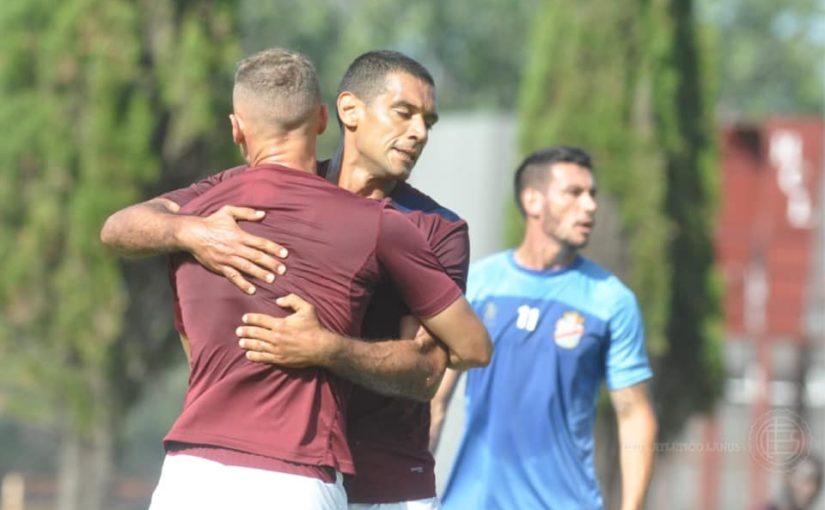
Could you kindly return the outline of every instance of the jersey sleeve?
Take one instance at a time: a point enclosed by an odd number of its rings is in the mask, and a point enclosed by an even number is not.
[[[462,290],[445,271],[423,234],[412,222],[405,218],[403,214],[388,208],[384,210],[376,247],[377,258],[412,313],[419,318],[427,318],[436,315],[462,296]]]
[[[653,374],[650,367],[645,346],[645,339],[643,322],[637,301],[630,291],[625,289],[616,304],[608,324],[610,339],[606,361],[606,378],[608,389],[613,390],[625,388],[651,378]]]
[[[164,194],[159,197],[170,200],[182,207],[184,206],[216,185],[245,169],[245,166],[239,166],[212,175],[194,183],[189,186],[171,191]]]
[[[470,256],[470,248],[468,230],[467,224],[463,221],[451,223],[445,235],[433,244],[433,251],[444,270],[453,280],[459,287],[462,291],[466,291]]]

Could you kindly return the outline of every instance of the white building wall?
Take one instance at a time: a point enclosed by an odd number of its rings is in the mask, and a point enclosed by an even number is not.
[[[506,208],[512,197],[512,176],[521,157],[516,151],[516,131],[514,117],[509,114],[456,114],[443,115],[431,133],[429,142],[413,172],[410,182],[448,208],[453,210],[468,222],[470,234],[472,259],[476,260],[503,248]]]
[[[457,114],[443,115],[431,133],[429,142],[413,172],[410,182],[446,207],[454,211],[468,222],[471,246],[471,257],[474,261],[505,248],[506,210],[513,197],[512,175],[521,158],[516,149],[516,122],[511,114]],[[454,457],[463,425],[463,377],[454,394],[442,435],[441,443],[436,455],[436,475],[438,488],[441,493]]]

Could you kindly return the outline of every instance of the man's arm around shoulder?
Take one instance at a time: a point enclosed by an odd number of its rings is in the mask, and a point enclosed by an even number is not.
[[[489,363],[492,345],[485,329],[462,297],[435,316],[421,320],[424,325],[412,339],[397,339],[373,342],[348,338],[325,329],[318,321],[314,306],[297,296],[292,294],[276,301],[281,306],[293,309],[296,313],[284,318],[277,318],[262,314],[246,314],[243,318],[244,325],[237,329],[240,347],[248,351],[247,358],[253,361],[296,367],[317,366],[327,368],[335,374],[382,394],[426,401],[433,397],[438,388],[448,362],[447,350],[433,337],[448,338],[463,334],[483,348],[460,360],[465,366],[480,366]],[[415,323],[411,322],[409,327],[405,328],[407,332],[414,331]]]
[[[447,364],[447,351],[422,330],[415,336],[416,322],[402,329],[402,339],[371,341],[349,338],[326,329],[319,322],[313,305],[293,293],[276,301],[280,306],[292,309],[295,313],[283,318],[277,318],[264,314],[246,314],[242,319],[244,324],[236,330],[241,348],[246,350],[248,360],[292,367],[316,366],[325,368],[339,376],[381,394],[424,401],[431,399],[438,387]]]
[[[100,233],[101,242],[125,256],[141,256],[175,252],[188,252],[206,268],[229,279],[244,292],[255,293],[255,287],[245,279],[243,275],[270,282],[274,280],[276,274],[283,274],[286,268],[276,257],[286,257],[286,250],[273,241],[255,236],[244,231],[237,225],[237,221],[260,221],[264,216],[264,212],[242,207],[225,206],[209,216],[203,217],[179,214],[180,206],[175,202],[162,196],[127,207],[114,213],[106,219]]]

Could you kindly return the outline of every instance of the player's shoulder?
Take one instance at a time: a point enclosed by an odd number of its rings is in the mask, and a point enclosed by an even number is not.
[[[507,250],[489,255],[472,263],[469,267],[466,296],[471,302],[479,301],[502,292],[508,282],[512,282],[514,276],[513,272],[514,268],[512,261],[512,250]]]
[[[226,169],[209,177],[217,182],[221,182],[225,180],[231,179],[238,176],[243,174],[249,167],[248,165],[241,165]]]
[[[245,174],[250,167],[247,165],[241,165],[229,168],[210,175],[192,185],[197,187],[202,186],[214,187],[215,186],[232,180]],[[209,188],[201,188],[202,191]]]
[[[575,269],[582,282],[591,287],[594,301],[614,305],[630,302],[635,303],[635,296],[632,290],[615,274],[593,261],[585,257],[580,256]]]
[[[239,165],[212,174],[196,182],[188,188],[197,194],[201,194],[219,185],[232,181],[237,178],[246,174],[250,167],[247,165]]]
[[[510,266],[512,250],[506,250],[486,256],[479,260],[474,262],[471,266],[472,271],[480,273],[488,271],[496,271]]]
[[[290,186],[283,191],[292,192],[296,189],[302,189],[302,195],[306,194],[305,200],[318,195],[329,196],[333,199],[337,199],[359,203],[368,203],[369,201],[335,185],[315,173],[277,164],[265,164],[247,169],[238,176],[246,183],[261,183],[268,182],[278,186]]]
[[[482,282],[504,277],[513,269],[512,256],[512,250],[505,250],[505,251],[494,253],[472,263],[469,269],[469,274],[472,282]]]
[[[457,222],[462,221],[461,217],[453,211],[441,205],[437,201],[406,182],[399,182],[396,187],[390,195],[393,207],[403,212],[417,212],[436,215],[450,222]]]

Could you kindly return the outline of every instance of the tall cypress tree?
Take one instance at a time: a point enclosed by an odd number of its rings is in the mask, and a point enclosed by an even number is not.
[[[672,267],[666,335],[668,348],[657,358],[657,371],[662,374],[654,388],[661,409],[660,424],[665,433],[675,432],[691,413],[709,411],[722,390],[723,370],[719,343],[722,338],[721,307],[721,282],[714,270],[713,229],[718,191],[716,148],[717,133],[714,124],[704,43],[698,37],[692,0],[670,0],[665,5],[654,28],[667,26],[656,31],[654,88],[657,142],[663,155],[667,184],[664,211],[671,223],[667,255]]]
[[[229,107],[231,64],[237,56],[232,2],[217,0],[190,1],[68,0],[56,3],[45,0],[5,0],[0,6],[0,123],[8,128],[0,147],[0,266],[5,269],[0,281],[0,386],[8,412],[60,428],[63,443],[59,482],[60,509],[104,509],[115,462],[114,454],[118,428],[145,383],[174,361],[177,342],[168,334],[169,313],[161,308],[162,269],[149,279],[139,275],[145,267],[121,263],[104,252],[98,240],[99,226],[108,214],[161,188],[186,180],[227,163],[231,143],[224,120]]]
[[[716,187],[714,151],[715,137],[701,48],[696,33],[691,0],[623,0],[612,2],[554,0],[544,2],[534,21],[530,51],[520,102],[521,146],[524,154],[539,147],[563,143],[579,145],[594,152],[598,185],[617,205],[622,253],[613,264],[639,298],[647,328],[648,347],[654,361],[656,376],[654,385],[662,434],[676,433],[690,413],[707,410],[721,389],[721,366],[719,362],[719,291],[714,277],[711,239]]]
[[[663,169],[663,157],[656,145],[656,131],[651,113],[652,62],[648,54],[649,35],[646,29],[649,12],[645,2],[627,0],[608,2],[555,0],[543,2],[535,17],[519,107],[520,145],[524,154],[541,147],[559,144],[580,145],[593,153],[596,165],[595,172],[600,189],[617,201],[626,267],[616,268],[636,292],[645,315],[649,346],[655,352],[663,351],[670,267],[666,254],[667,219],[661,214],[666,184]],[[520,232],[516,226],[512,240],[520,238]]]

